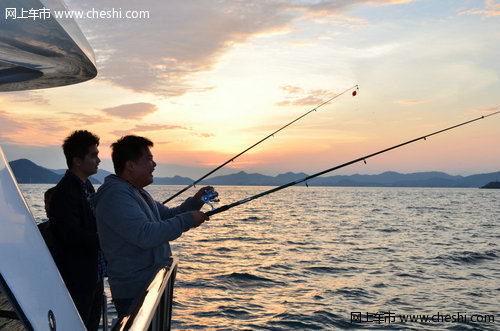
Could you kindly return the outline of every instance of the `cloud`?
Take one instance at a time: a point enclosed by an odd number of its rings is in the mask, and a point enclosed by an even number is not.
[[[184,126],[174,125],[154,124],[146,124],[142,125],[137,125],[134,130],[139,131],[155,131],[162,130],[160,131],[167,130],[174,130],[178,129],[185,130],[189,130],[188,128]]]
[[[55,113],[50,115],[38,114],[15,114],[0,110],[0,142],[4,143],[23,144],[37,146],[52,145],[61,143],[64,138],[72,131],[78,129],[84,129],[94,124],[105,123],[102,117],[83,114],[77,114],[66,112]]]
[[[149,103],[134,103],[130,104],[125,104],[113,107],[105,108],[101,109],[101,111],[109,115],[122,118],[129,119],[139,119],[158,110],[158,108],[156,105]]]
[[[187,1],[178,0],[166,1],[147,0],[140,2],[129,0],[122,0],[118,6],[123,10],[147,10],[151,13],[149,19],[135,20],[114,20],[112,25],[106,19],[96,20],[82,20],[78,22],[94,48],[100,73],[99,77],[120,86],[142,92],[150,92],[166,96],[179,96],[193,89],[202,91],[208,87],[198,86],[192,80],[192,74],[210,70],[223,52],[236,43],[241,43],[254,34],[282,29],[290,20],[291,13],[284,11],[285,3],[261,1],[250,2],[234,1],[220,1],[216,3],[201,0]],[[68,3],[69,7],[74,10],[109,9],[118,7],[116,1],[106,0],[93,0],[82,2],[73,0]]]
[[[123,136],[133,134],[140,132],[162,131],[173,130],[189,130],[189,128],[182,126],[175,125],[153,124],[145,124],[141,125],[137,125],[134,127],[127,130],[116,130],[109,133],[118,136]]]
[[[312,47],[318,44],[315,43],[317,42],[312,42],[308,41],[310,42],[287,42],[286,44],[290,46],[303,47]]]
[[[30,144],[38,146],[46,144],[50,144],[58,142],[68,131],[67,126],[64,119],[57,117],[58,118],[53,118],[45,116],[29,115],[20,117],[20,115],[14,115],[8,112],[0,110],[0,138],[2,142],[15,143],[21,143]],[[39,124],[43,122],[43,126]]]
[[[496,105],[498,106],[493,106],[488,108],[476,109],[475,112],[487,112],[492,113],[500,111],[500,105]]]
[[[409,100],[398,100],[394,101],[394,103],[404,105],[413,105],[420,104],[424,102],[423,100],[418,100],[413,99]]]
[[[485,9],[473,9],[460,12],[459,15],[483,15],[488,18],[490,17],[499,16],[500,14],[500,2],[497,1],[499,0],[486,0],[485,7]]]
[[[106,120],[104,116],[100,116],[96,114],[86,114],[80,113],[64,112],[60,112],[61,115],[67,115],[72,122],[77,124],[81,126],[82,125],[88,126],[90,125],[102,123],[106,122]]]
[[[410,0],[389,1],[341,0],[320,1],[312,5],[308,2],[296,1],[267,1],[263,0],[247,1],[219,0],[215,5],[212,1],[198,0],[185,1],[181,0],[158,1],[150,0],[138,2],[134,0],[121,0],[118,8],[123,12],[127,10],[149,10],[149,18],[132,20],[113,20],[111,25],[109,19],[92,19],[78,20],[79,24],[95,50],[100,79],[106,80],[116,85],[139,92],[148,92],[169,97],[179,96],[189,92],[213,89],[213,86],[202,86],[194,80],[194,74],[211,70],[221,57],[236,44],[246,42],[253,36],[282,32],[287,33],[296,29],[292,26],[296,21],[307,20],[319,20],[323,17],[335,17],[330,23],[337,25],[350,24],[364,24],[364,19],[346,16],[345,10],[359,3],[367,3],[371,5],[385,5],[410,2]],[[118,6],[115,0],[91,0],[87,1],[67,0],[71,10],[109,10]]]
[[[121,137],[129,135],[134,135],[135,133],[133,129],[128,129],[130,130],[115,130],[108,133],[118,137]]]
[[[26,125],[17,120],[9,113],[0,109],[0,141],[3,143],[8,143],[13,141],[13,135],[18,131],[26,129]]]
[[[39,105],[48,105],[50,104],[50,100],[42,95],[42,93],[38,91],[21,91],[17,92],[13,92],[5,95],[5,97],[9,98],[10,101],[16,102],[29,103],[33,103]]]
[[[289,94],[285,100],[276,103],[277,106],[315,106],[319,105],[327,100],[327,99],[332,97],[331,91],[319,89],[307,91],[299,87],[287,85],[280,88]]]
[[[304,17],[319,23],[330,23],[336,26],[349,27],[355,27],[366,24],[366,20],[358,17],[347,16],[346,12],[349,8],[359,4],[362,5],[366,5],[378,7],[383,6],[397,5],[419,1],[420,0],[328,0],[324,1],[319,1],[314,4],[305,2],[303,5],[298,4],[290,8],[302,13]]]
[[[364,3],[374,6],[381,6],[392,5],[403,4],[407,3],[416,2],[420,0],[370,0],[368,1],[364,1]]]
[[[325,101],[324,100],[314,96],[308,96],[303,98],[292,100],[286,100],[276,103],[276,105],[281,106],[291,106],[289,105],[296,106],[309,106],[318,105]]]
[[[204,138],[208,138],[216,135],[213,134],[211,133],[194,133],[196,136]]]
[[[196,74],[212,70],[223,54],[227,53],[234,45],[247,42],[251,37],[279,32],[286,34],[297,29],[296,22],[302,25],[303,21],[326,22],[335,26],[348,27],[366,25],[365,19],[349,16],[348,11],[355,6],[361,4],[374,6],[398,5],[412,2],[417,0],[335,0],[309,1],[268,1],[264,0],[246,1],[222,0],[216,2],[201,0],[171,0],[167,1],[147,0],[139,2],[132,0],[121,0],[118,7],[116,0],[91,0],[85,1],[67,0],[70,10],[106,10],[115,9],[124,12],[129,10],[149,11],[149,18],[121,20],[117,19],[80,19],[78,22],[95,51],[99,75],[97,79],[106,80],[115,85],[139,92],[146,92],[167,97],[175,97],[191,92],[202,92],[216,88],[212,86],[204,86],[195,79]]]
[[[158,124],[143,124],[141,125],[137,125],[134,127],[127,130],[116,130],[109,133],[118,136],[123,136],[131,134],[135,134],[139,132],[165,131],[174,130],[181,130],[189,132],[192,135],[204,138],[212,137],[215,134],[199,132],[195,132],[192,128],[178,125]],[[168,143],[170,142],[165,142]]]
[[[286,85],[288,86],[282,86],[281,89],[289,93],[293,94],[297,94],[302,92],[303,90],[302,88],[294,86]]]

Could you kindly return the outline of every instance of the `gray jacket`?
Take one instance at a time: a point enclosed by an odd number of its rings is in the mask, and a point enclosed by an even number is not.
[[[144,190],[138,191],[132,184],[114,175],[110,175],[105,178],[104,184],[100,186],[93,199],[93,204],[95,208],[97,227],[101,248],[106,258],[108,278],[113,298],[123,299],[136,298],[147,285],[158,269],[169,264],[171,255],[169,241],[174,240],[194,226],[194,219],[189,210],[199,210],[203,204],[190,197],[179,206],[174,208],[168,208],[155,200]],[[148,203],[142,194],[147,197]]]

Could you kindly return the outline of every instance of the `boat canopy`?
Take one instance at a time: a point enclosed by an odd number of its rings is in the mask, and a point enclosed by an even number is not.
[[[2,0],[5,12],[1,13],[0,26],[0,91],[13,91],[39,89],[74,84],[86,81],[95,77],[97,73],[93,51],[75,21],[71,18],[56,18],[54,14],[57,10],[60,13],[67,12],[66,6],[59,0]]]

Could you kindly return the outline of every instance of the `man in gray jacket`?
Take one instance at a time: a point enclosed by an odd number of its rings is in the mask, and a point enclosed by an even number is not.
[[[196,194],[177,207],[169,208],[154,200],[143,188],[153,182],[153,172],[156,164],[149,148],[154,144],[146,138],[135,136],[125,136],[112,144],[112,159],[116,175],[109,175],[99,188],[93,200],[95,208],[100,244],[107,262],[107,272],[113,299],[119,318],[128,315],[132,303],[146,287],[158,270],[171,262],[171,252],[169,241],[176,239],[184,232],[203,223],[208,217],[199,210],[203,204],[201,198],[208,186],[200,189]]]

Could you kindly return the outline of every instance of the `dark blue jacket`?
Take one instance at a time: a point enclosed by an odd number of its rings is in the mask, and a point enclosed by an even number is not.
[[[95,218],[82,186],[81,180],[68,171],[57,185],[50,203],[49,216],[49,221],[56,240],[54,259],[70,293],[91,291],[96,286],[97,280],[99,242],[98,238]],[[91,193],[95,192],[89,181],[87,184]]]

